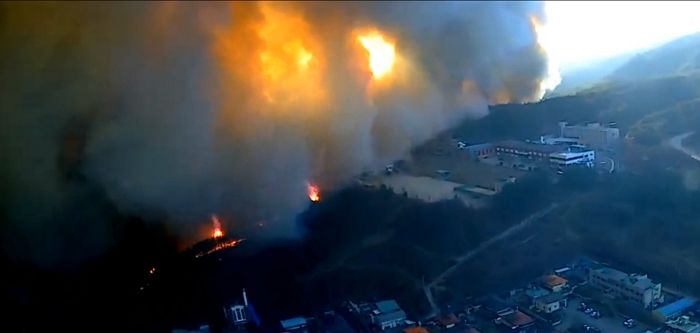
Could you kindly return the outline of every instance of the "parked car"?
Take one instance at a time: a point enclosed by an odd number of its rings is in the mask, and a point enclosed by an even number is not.
[[[598,319],[602,317],[602,316],[599,311],[595,311],[595,310],[590,313],[589,314],[590,317],[594,319]]]
[[[599,333],[601,332],[601,330],[593,326],[588,325],[584,324],[583,323],[583,328],[586,332]]]
[[[623,322],[623,325],[628,328],[632,328],[636,326],[637,324],[635,320],[633,319],[628,319]]]
[[[586,308],[584,311],[585,314],[589,314],[595,311],[593,308]]]

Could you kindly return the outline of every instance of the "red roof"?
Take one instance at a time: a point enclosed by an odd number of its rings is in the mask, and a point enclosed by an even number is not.
[[[520,311],[515,311],[514,313],[507,315],[502,318],[505,324],[512,327],[519,326],[524,326],[533,323],[534,319]]]
[[[426,328],[420,327],[409,327],[411,328],[406,328],[402,331],[404,331],[404,333],[429,333],[429,332]]]
[[[552,274],[552,275],[545,276],[543,280],[546,285],[550,287],[553,287],[558,286],[564,284],[568,282],[567,280],[557,275]]]
[[[446,326],[450,325],[457,324],[461,321],[459,319],[455,314],[451,314],[446,316],[440,317],[439,316],[438,321],[441,325]]]

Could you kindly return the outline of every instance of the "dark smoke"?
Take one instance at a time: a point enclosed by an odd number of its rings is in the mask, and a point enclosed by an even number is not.
[[[543,19],[542,3],[516,2],[392,3],[170,3],[0,3],[0,40],[3,46],[0,106],[0,171],[4,249],[22,259],[51,263],[93,255],[110,246],[110,221],[115,214],[165,218],[184,234],[194,232],[211,213],[219,213],[237,225],[276,220],[275,232],[289,232],[293,216],[307,206],[306,183],[312,180],[327,189],[341,186],[364,168],[374,168],[405,154],[410,148],[466,118],[485,115],[489,103],[529,101],[541,97],[540,82],[546,77],[546,56],[536,40],[531,18]],[[397,61],[389,83],[373,82],[367,68],[367,55],[352,35],[363,29],[376,29],[396,43]],[[314,55],[306,69],[294,68],[287,41]],[[266,65],[263,53],[278,61]]]

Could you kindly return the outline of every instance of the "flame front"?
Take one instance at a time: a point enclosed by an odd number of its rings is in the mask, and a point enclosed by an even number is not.
[[[212,215],[211,219],[214,226],[214,230],[212,234],[212,237],[216,239],[221,237],[224,235],[221,226],[221,224],[217,216],[216,215]]]
[[[313,202],[319,202],[321,198],[320,195],[320,191],[318,187],[312,184],[308,184],[307,187],[308,194],[308,198]]]
[[[369,56],[369,66],[374,78],[377,79],[381,79],[391,72],[394,65],[396,56],[394,44],[387,41],[379,32],[374,31],[357,37],[357,39],[367,51]]]

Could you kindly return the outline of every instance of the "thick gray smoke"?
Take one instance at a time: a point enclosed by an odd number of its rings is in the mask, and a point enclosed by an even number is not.
[[[197,229],[212,212],[225,216],[230,226],[267,221],[283,227],[307,205],[307,181],[328,189],[341,186],[364,168],[374,168],[405,154],[410,148],[469,117],[484,116],[488,104],[534,100],[541,96],[540,83],[546,76],[546,55],[537,43],[533,21],[543,21],[542,4],[521,2],[387,3],[179,3],[0,4],[0,38],[3,46],[0,133],[3,229],[5,250],[60,262],[62,256],[91,253],[109,246],[109,229],[103,221],[110,202],[122,214],[165,218],[184,234]],[[381,77],[372,74],[369,52],[357,38],[369,34],[381,35],[396,51],[389,73]]]

